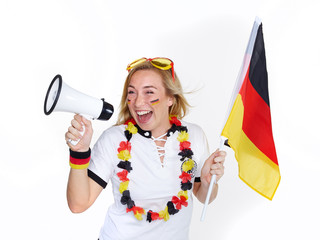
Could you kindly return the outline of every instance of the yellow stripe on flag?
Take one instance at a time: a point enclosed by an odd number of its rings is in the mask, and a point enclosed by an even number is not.
[[[256,147],[250,140],[242,130],[242,126],[244,110],[242,99],[240,94],[238,94],[232,108],[229,116],[221,135],[227,138],[229,144],[234,151],[239,167],[239,177],[249,186],[263,196],[271,200],[273,197],[280,181],[279,167]]]
[[[271,201],[280,182],[280,175],[279,166],[277,165],[258,149],[242,131],[241,136],[241,144],[239,145],[239,149],[235,150],[235,155],[238,160],[239,168],[239,177],[253,189]]]

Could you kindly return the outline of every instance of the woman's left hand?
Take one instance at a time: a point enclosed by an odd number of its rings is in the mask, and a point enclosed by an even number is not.
[[[211,155],[205,162],[202,168],[201,173],[201,183],[211,184],[210,183],[212,175],[216,175],[216,182],[223,176],[224,172],[224,163],[226,155],[226,153],[227,152],[223,151],[216,150],[215,152],[211,154]]]

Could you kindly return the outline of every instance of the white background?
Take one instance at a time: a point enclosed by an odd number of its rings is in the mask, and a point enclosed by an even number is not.
[[[255,16],[262,18],[267,61],[271,110],[274,136],[282,178],[273,201],[265,199],[245,185],[238,177],[237,165],[232,150],[228,150],[225,175],[219,183],[220,189],[218,198],[209,206],[205,222],[200,222],[202,205],[196,200],[189,239],[227,240],[242,239],[320,239],[319,226],[320,205],[319,108],[319,71],[320,65],[319,2],[315,0],[247,0],[243,1],[233,0],[219,1],[215,0],[179,1],[168,0],[156,1],[58,0],[54,1],[42,0],[0,0],[0,67],[1,79],[0,96],[1,112],[0,125],[1,129],[0,214],[1,224],[0,239],[97,239],[107,208],[112,202],[111,185],[104,191],[92,208],[81,214],[72,214],[68,209],[65,195],[68,172],[68,149],[63,138],[73,114],[56,112],[46,117],[43,112],[43,104],[46,91],[52,78],[59,73],[67,84],[89,95],[104,98],[115,106],[116,112],[109,122],[94,121],[94,140],[108,127],[115,123],[123,84],[126,74],[125,68],[128,63],[140,57],[166,56],[174,60],[176,70],[186,91],[199,90],[186,96],[193,106],[186,120],[199,124],[206,131],[212,152],[218,147],[220,133],[233,88],[243,57]]]

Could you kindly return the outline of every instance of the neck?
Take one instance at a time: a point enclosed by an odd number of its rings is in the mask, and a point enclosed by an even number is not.
[[[157,138],[167,133],[167,132],[170,128],[170,125],[169,127],[162,131],[153,131],[151,132],[153,137],[156,138]]]
[[[168,133],[166,132],[170,129],[171,125],[169,121],[169,120],[165,123],[167,124],[164,124],[160,127],[152,131],[151,132],[152,136],[156,138],[157,138],[166,133]]]

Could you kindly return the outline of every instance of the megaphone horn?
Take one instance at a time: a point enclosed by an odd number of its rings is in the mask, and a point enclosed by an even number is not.
[[[72,88],[62,81],[62,77],[58,74],[52,80],[46,94],[44,105],[44,113],[49,116],[53,111],[67,112],[71,112],[83,115],[93,119],[105,120],[109,120],[113,113],[114,109],[112,105],[104,101],[104,99],[98,99],[87,95],[76,90]]]
[[[104,99],[99,99],[89,96],[74,89],[69,86],[62,81],[61,75],[56,75],[51,82],[46,94],[44,105],[44,113],[49,116],[53,111],[67,112],[71,112],[79,114],[87,118],[103,120],[109,120],[112,115],[114,110],[112,105],[104,101]],[[76,145],[79,141],[70,140],[70,144]],[[84,133],[84,129],[81,133],[82,136]]]

